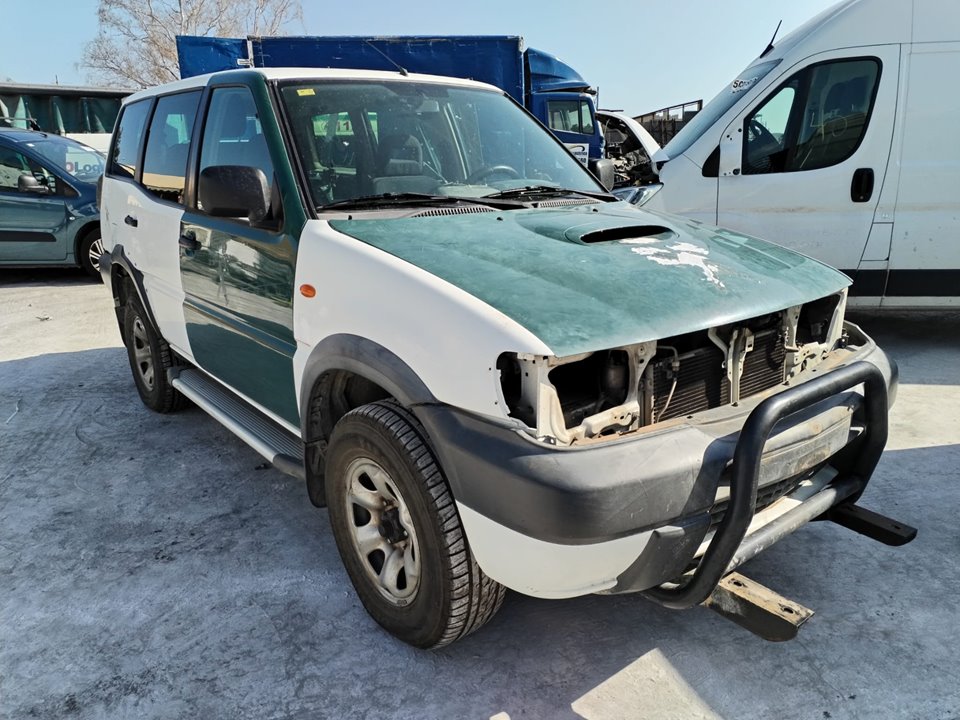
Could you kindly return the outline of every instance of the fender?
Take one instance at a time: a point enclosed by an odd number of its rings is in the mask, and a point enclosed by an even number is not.
[[[351,334],[338,334],[327,337],[314,347],[306,362],[300,390],[301,437],[304,444],[304,469],[308,494],[312,503],[319,508],[325,506],[324,469],[327,442],[333,431],[333,421],[322,412],[322,403],[315,411],[310,405],[315,392],[324,392],[324,378],[330,373],[347,371],[374,383],[407,407],[438,402],[415,372],[395,354],[371,340]]]
[[[121,271],[130,278],[146,314],[146,318],[152,329],[157,335],[162,337],[151,307],[148,301],[143,282],[143,274],[129,261],[124,252],[122,245],[116,244],[109,254],[105,253],[101,256],[100,271],[104,284],[110,287],[114,298],[115,310],[122,337],[123,337],[123,319],[121,311],[122,306],[119,289],[120,280],[119,276]]]
[[[438,402],[417,374],[393,352],[366,338],[350,334],[337,334],[325,338],[314,347],[306,362],[300,390],[301,426],[302,437],[307,441],[311,440],[309,428],[309,402],[317,383],[326,372],[333,371],[347,371],[363,377],[381,387],[406,407]]]

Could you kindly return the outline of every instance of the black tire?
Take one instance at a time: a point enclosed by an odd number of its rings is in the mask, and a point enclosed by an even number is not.
[[[403,641],[420,648],[442,647],[476,630],[492,618],[503,602],[506,588],[484,574],[471,554],[449,486],[415,416],[393,401],[377,401],[351,411],[336,424],[327,453],[325,480],[326,498],[333,532],[346,570],[367,612],[386,630]],[[373,578],[378,549],[365,556],[355,539],[363,528],[386,528],[390,525],[405,538],[397,544],[414,543],[418,551],[419,573],[410,599],[397,598]],[[399,521],[388,522],[388,511],[368,511],[349,499],[355,482],[369,488],[355,468],[368,466],[382,469],[391,488],[399,499]],[[383,538],[384,544],[397,553],[398,547],[389,543],[395,533]],[[386,555],[380,560],[384,574],[390,562]],[[404,516],[415,532],[405,533]],[[412,584],[406,584],[400,592],[410,592]]]
[[[146,406],[159,413],[166,413],[178,410],[186,404],[186,398],[171,385],[167,376],[167,370],[175,365],[179,364],[168,344],[154,330],[147,317],[136,291],[131,288],[127,294],[124,317],[124,340],[134,381],[141,399]]]
[[[102,252],[101,231],[98,227],[87,233],[80,241],[77,248],[77,254],[80,266],[91,276],[102,281],[99,266],[99,256]]]

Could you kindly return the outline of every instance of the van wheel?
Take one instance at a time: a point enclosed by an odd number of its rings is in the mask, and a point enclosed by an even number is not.
[[[481,627],[496,613],[503,601],[505,588],[484,574],[470,552],[448,484],[414,415],[393,401],[378,401],[355,409],[343,417],[334,428],[326,459],[326,499],[333,531],[345,568],[367,612],[385,629],[403,641],[420,648],[436,648],[450,643]]]
[[[102,280],[100,272],[100,257],[103,252],[103,247],[100,229],[94,229],[85,235],[78,245],[78,259],[81,266],[87,273],[98,280]]]
[[[148,407],[157,412],[166,413],[178,410],[186,404],[186,398],[171,385],[167,377],[167,370],[177,364],[169,345],[154,331],[148,320],[140,300],[135,291],[131,290],[128,295],[124,317],[124,339],[135,384],[142,401]]]

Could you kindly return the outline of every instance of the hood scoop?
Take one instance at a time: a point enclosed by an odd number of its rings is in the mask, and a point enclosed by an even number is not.
[[[586,244],[620,241],[657,240],[665,241],[677,237],[675,232],[663,226],[655,225],[630,225],[625,226],[606,228],[588,232],[579,237],[579,241]]]
[[[478,206],[447,207],[428,209],[410,216],[416,218],[470,214],[496,212],[496,210],[487,206],[476,205]]]

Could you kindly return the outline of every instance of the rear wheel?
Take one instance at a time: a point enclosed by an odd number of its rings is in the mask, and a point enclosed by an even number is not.
[[[143,403],[152,410],[162,413],[172,412],[184,406],[187,399],[171,385],[167,376],[167,370],[178,363],[170,347],[152,328],[137,294],[132,288],[128,293],[124,317],[124,339],[127,349],[128,357],[136,387]]]
[[[103,247],[100,229],[94,229],[86,234],[80,242],[78,246],[78,259],[81,266],[88,274],[97,279],[102,279],[100,273],[100,257],[103,252]]]
[[[336,424],[328,450],[325,478],[327,504],[339,552],[356,591],[369,614],[389,632],[409,644],[424,648],[441,647],[470,633],[486,623],[501,606],[506,589],[484,574],[470,553],[450,489],[415,417],[395,402],[384,401],[367,404],[348,413]]]

